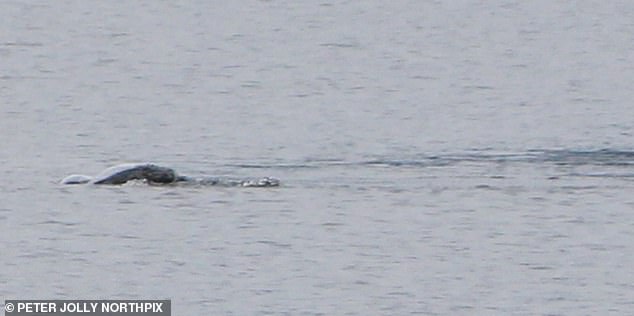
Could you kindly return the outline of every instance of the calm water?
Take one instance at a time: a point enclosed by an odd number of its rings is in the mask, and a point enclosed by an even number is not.
[[[1,1],[0,6],[0,215],[1,247],[0,292],[6,299],[170,298],[174,315],[406,315],[624,315],[634,311],[634,88],[634,4],[630,1],[362,1],[337,2],[253,1],[189,1]],[[115,163],[149,161],[173,167],[183,174],[237,177],[275,176],[284,182],[281,188],[156,187],[137,184],[110,187],[58,185],[58,180],[71,173],[95,174]]]

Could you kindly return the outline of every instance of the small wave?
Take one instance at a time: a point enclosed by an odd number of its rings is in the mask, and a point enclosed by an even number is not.
[[[264,163],[260,164],[253,164],[246,163],[242,164],[227,164],[226,166],[228,167],[248,169],[301,169],[312,168],[316,168],[319,166],[313,166],[306,164],[300,164],[302,163],[296,164],[268,164]]]
[[[587,151],[565,150],[544,151],[543,154],[546,162],[551,162],[560,165],[596,165],[619,166],[627,166],[634,165],[634,151],[630,151],[606,149],[602,149],[600,150]]]
[[[498,164],[517,163],[551,164],[561,166],[595,165],[600,166],[634,166],[634,151],[608,149],[590,150],[546,150],[532,149],[524,152],[501,153],[486,150],[457,153],[422,155],[411,157],[373,157],[363,160],[321,159],[310,158],[297,162],[251,163],[230,164],[226,167],[253,169],[314,169],[332,167],[401,167],[420,168],[449,166],[464,163],[494,163]]]

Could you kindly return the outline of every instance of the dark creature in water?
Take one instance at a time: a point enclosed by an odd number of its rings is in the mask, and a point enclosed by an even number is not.
[[[147,163],[143,164],[123,164],[111,167],[105,170],[95,177],[80,175],[71,175],[65,178],[60,182],[63,184],[86,184],[84,183],[115,185],[120,185],[133,180],[140,180],[148,183],[157,185],[164,184],[182,184],[205,185],[231,186],[250,187],[275,187],[280,185],[280,181],[276,179],[267,177],[255,179],[243,179],[239,180],[210,177],[204,177],[198,178],[186,176],[178,175],[173,169],[152,164]]]

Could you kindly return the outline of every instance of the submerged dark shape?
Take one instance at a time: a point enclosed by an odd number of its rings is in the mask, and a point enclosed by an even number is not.
[[[122,164],[108,168],[94,178],[83,175],[71,175],[65,178],[60,182],[63,184],[82,184],[86,183],[114,185],[120,185],[133,180],[141,180],[151,184],[174,184],[179,183],[197,185],[210,185],[231,186],[254,187],[270,187],[279,186],[279,180],[267,177],[258,179],[248,179],[236,180],[207,177],[197,178],[179,175],[172,169],[148,163],[140,164]]]

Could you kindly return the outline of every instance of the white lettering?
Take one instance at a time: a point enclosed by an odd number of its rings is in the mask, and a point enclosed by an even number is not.
[[[112,302],[107,302],[102,304],[102,312],[119,313],[123,313],[134,312],[132,309],[134,303],[128,303],[120,302],[116,303]],[[128,310],[128,307],[130,307],[130,310]],[[130,306],[127,305],[130,304]]]
[[[87,313],[94,312],[94,310],[90,308],[89,304],[85,302],[80,303],[78,302],[64,302],[60,310],[60,312],[64,313],[68,312],[69,313]]]
[[[17,312],[36,313],[51,313],[56,312],[56,304],[53,302],[19,302],[17,307]]]

